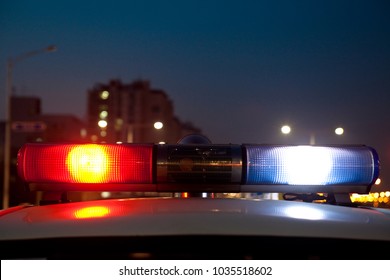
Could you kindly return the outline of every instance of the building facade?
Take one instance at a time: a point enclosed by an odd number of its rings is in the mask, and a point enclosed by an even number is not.
[[[114,143],[118,142],[139,143],[175,143],[183,136],[190,133],[202,133],[199,129],[187,123],[182,123],[174,114],[174,107],[172,102],[164,91],[157,89],[152,89],[149,81],[142,80],[138,80],[128,84],[124,84],[119,80],[112,80],[107,84],[98,84],[88,92],[88,105],[87,114],[88,136],[92,142],[99,142]]]
[[[26,191],[24,183],[21,182],[17,174],[17,154],[22,145],[26,143],[42,142],[61,143],[75,143],[86,142],[86,131],[84,122],[75,116],[66,114],[41,114],[41,102],[40,98],[32,96],[19,96],[15,95],[10,98],[11,119],[10,120],[10,132],[6,131],[5,121],[0,123],[1,134],[0,145],[0,153],[1,157],[0,162],[0,167],[4,172],[0,172],[1,182],[4,180],[5,164],[5,157],[4,153],[5,147],[5,137],[6,133],[10,133],[10,144],[9,175],[9,206],[14,206],[24,202],[29,202],[33,203],[36,195]],[[3,199],[3,188],[1,191],[1,202]]]

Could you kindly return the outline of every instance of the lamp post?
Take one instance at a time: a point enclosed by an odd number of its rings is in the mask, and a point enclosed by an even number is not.
[[[13,88],[13,69],[15,64],[21,61],[29,58],[36,55],[47,52],[52,52],[57,50],[56,46],[50,44],[50,46],[40,49],[27,52],[13,58],[8,58],[7,63],[6,98],[5,102],[6,106],[5,134],[4,145],[4,171],[3,194],[3,209],[9,208],[9,197],[10,175],[11,146],[11,127],[12,123],[11,100]]]

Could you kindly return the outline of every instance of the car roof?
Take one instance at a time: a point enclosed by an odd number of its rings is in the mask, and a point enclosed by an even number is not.
[[[198,235],[251,236],[299,237],[390,241],[390,210],[386,209],[351,207],[292,201],[274,200],[262,200],[227,198],[159,198],[115,199],[79,202],[51,205],[22,207],[13,211],[8,209],[7,213],[0,215],[0,241],[13,240],[73,237],[142,236],[175,236]]]

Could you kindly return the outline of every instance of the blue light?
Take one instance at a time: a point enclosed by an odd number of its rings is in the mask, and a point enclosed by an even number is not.
[[[246,149],[247,162],[246,171],[246,184],[271,184],[294,185],[369,185],[373,184],[378,176],[379,170],[379,162],[377,154],[372,148],[365,146],[345,146],[341,147],[333,146],[322,147],[318,146],[279,146],[257,145],[243,145]]]

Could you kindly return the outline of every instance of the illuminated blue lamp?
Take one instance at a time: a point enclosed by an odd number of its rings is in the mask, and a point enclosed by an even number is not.
[[[366,146],[283,146],[257,145],[243,145],[246,152],[247,161],[246,170],[246,180],[245,184],[286,185],[372,185],[379,176],[379,159],[375,150]]]

